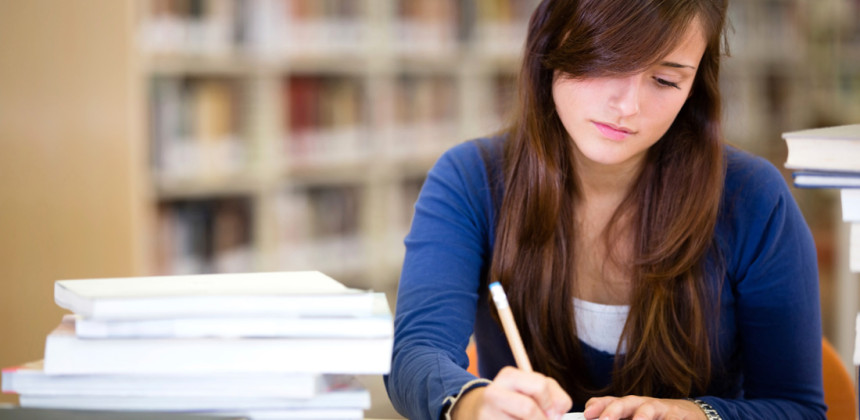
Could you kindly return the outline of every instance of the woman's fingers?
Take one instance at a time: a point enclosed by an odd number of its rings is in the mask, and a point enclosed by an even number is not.
[[[615,397],[600,397],[590,399],[586,404],[584,415],[587,419],[614,420],[626,419],[639,420],[700,420],[705,419],[704,413],[694,404],[686,400],[674,399],[661,399],[637,396],[626,396],[621,398]]]
[[[532,419],[554,419],[554,417],[548,417],[546,412],[540,407],[534,399],[529,396],[508,388],[488,386],[484,396],[487,403],[487,413],[498,413],[499,417],[493,416],[488,416],[485,418],[495,418]]]
[[[546,417],[551,419],[559,417],[570,409],[572,402],[570,398],[555,380],[538,373],[528,372],[508,367],[501,370],[494,380],[494,384],[498,386],[499,390],[512,391],[517,394],[528,397],[526,401],[520,398],[511,399],[511,408],[518,415],[530,410],[525,406],[534,406]],[[524,418],[534,418],[532,417],[520,417]]]

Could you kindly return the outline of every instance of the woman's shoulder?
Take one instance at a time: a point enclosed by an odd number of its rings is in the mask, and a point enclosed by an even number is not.
[[[745,278],[754,261],[764,252],[773,255],[789,255],[805,264],[807,255],[814,246],[808,228],[783,175],[772,163],[765,159],[732,147],[726,147],[726,167],[725,184],[716,231],[716,238],[725,257],[730,278],[740,281]]]
[[[727,146],[725,150],[726,166],[725,182],[717,229],[717,233],[735,253],[744,248],[739,243],[749,241],[759,243],[767,230],[779,226],[804,224],[802,216],[785,179],[781,172],[768,160],[736,148]]]
[[[444,152],[439,161],[450,161],[453,163],[471,168],[477,163],[493,166],[500,164],[502,159],[503,147],[505,136],[500,135],[496,136],[492,136],[477,138],[462,142],[453,146]]]
[[[760,205],[775,204],[775,200],[785,199],[790,193],[788,186],[781,172],[768,160],[732,146],[726,146],[725,150],[726,166],[726,172],[724,190],[724,199],[735,201],[740,200],[745,203],[753,205]]]
[[[496,184],[502,177],[503,148],[505,140],[505,136],[493,136],[473,139],[455,145],[445,151],[440,157],[430,172],[430,176],[441,176],[445,178],[457,178],[474,187],[484,188],[488,184]]]

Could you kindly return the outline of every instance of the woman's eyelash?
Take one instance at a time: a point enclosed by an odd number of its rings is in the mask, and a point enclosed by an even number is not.
[[[659,84],[663,86],[670,87],[678,89],[680,89],[679,85],[673,82],[657,77],[654,77],[655,81]]]

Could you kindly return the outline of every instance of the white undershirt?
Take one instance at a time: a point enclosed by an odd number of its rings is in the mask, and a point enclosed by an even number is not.
[[[612,354],[616,353],[623,329],[629,313],[630,305],[608,305],[595,303],[574,298],[575,321],[578,338],[590,346],[598,350]],[[623,342],[620,350],[623,354],[627,347]]]

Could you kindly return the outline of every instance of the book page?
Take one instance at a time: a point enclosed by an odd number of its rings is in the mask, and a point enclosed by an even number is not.
[[[80,296],[92,298],[111,297],[178,296],[203,295],[269,295],[340,294],[356,291],[317,271],[296,272],[249,273],[233,274],[214,274],[97,279],[61,280],[56,282],[58,286]]]

